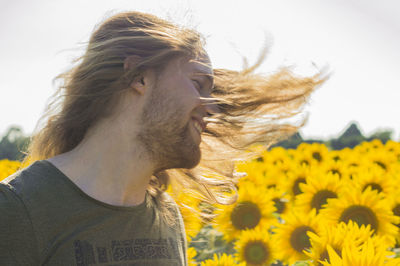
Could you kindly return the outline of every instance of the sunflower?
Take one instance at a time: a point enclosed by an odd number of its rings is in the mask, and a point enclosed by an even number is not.
[[[183,191],[176,193],[173,192],[171,186],[169,186],[166,192],[171,195],[174,199],[179,207],[184,223],[187,241],[189,241],[198,234],[203,225],[202,220],[200,216],[201,212],[200,208],[202,200],[200,196],[195,194],[193,191],[186,193]]]
[[[203,225],[202,221],[200,217],[200,212],[199,208],[201,201],[198,199],[189,197],[185,197],[185,202],[182,202],[177,205],[181,208],[180,209],[184,221],[186,236],[188,241],[189,241],[198,234]]]
[[[276,167],[270,167],[266,165],[265,166],[265,170],[263,170],[263,173],[262,180],[260,180],[259,185],[264,187],[268,189],[270,188],[274,188],[280,190],[282,190],[287,179],[287,171],[285,170],[280,169]]]
[[[384,149],[385,150],[390,153],[394,154],[394,155],[397,159],[398,162],[400,162],[400,143],[390,140],[386,142]]]
[[[345,161],[347,158],[347,152],[342,150],[332,150],[328,152],[327,160],[340,161]]]
[[[379,266],[383,265],[390,266],[396,266],[400,265],[400,258],[389,258],[396,254],[387,250],[384,244],[385,240],[382,238],[376,237],[372,237],[367,239],[365,243],[361,245],[361,247],[356,246],[351,243],[346,243],[343,248],[340,255],[337,253],[334,248],[329,245],[327,247],[328,255],[330,261],[320,261],[322,265],[331,266]]]
[[[329,151],[326,145],[321,143],[315,143],[317,142],[309,144],[307,143],[301,143],[297,148],[298,153],[309,155],[312,159],[311,164],[315,164],[314,163],[318,164],[323,162],[327,159],[329,155]]]
[[[251,161],[253,162],[249,162],[247,167],[241,165],[238,167],[238,171],[243,171],[247,173],[247,176],[240,178],[237,186],[239,187],[246,186],[246,184],[251,183],[258,187],[262,187],[268,189],[273,188],[281,190],[283,184],[287,178],[284,172],[280,168],[264,163],[261,164],[257,162]]]
[[[373,164],[378,166],[382,169],[387,172],[391,172],[394,165],[398,162],[395,154],[393,153],[388,153],[382,146],[382,148],[374,150],[373,152],[369,152],[365,154],[365,155],[361,157],[364,163],[367,164]]]
[[[248,182],[247,184],[240,187],[238,191],[238,199],[236,203],[231,205],[219,205],[215,212],[217,216],[215,219],[215,226],[220,232],[224,234],[224,238],[229,242],[237,238],[240,234],[242,230],[251,229],[258,227],[268,228],[275,219],[273,214],[276,210],[274,203],[268,194],[266,189],[262,187],[258,187]]]
[[[391,209],[394,215],[398,217],[400,220],[400,198],[395,196],[389,198],[391,203],[390,206]],[[396,237],[397,245],[400,245],[400,232]],[[396,225],[399,229],[400,227],[400,222],[396,223]]]
[[[303,209],[304,212],[309,212],[312,208],[316,209],[317,214],[321,208],[323,208],[329,198],[337,198],[343,189],[346,182],[340,179],[338,175],[332,174],[333,173],[326,174],[321,171],[314,170],[311,175],[307,176],[306,183],[300,183],[300,189],[303,193],[299,194],[296,198],[295,205]]]
[[[392,195],[396,193],[398,186],[399,181],[392,177],[392,175],[388,173],[384,170],[379,167],[379,166],[371,164],[370,167],[362,167],[356,172],[352,174],[354,183],[358,188],[359,190],[364,191],[367,187],[371,187],[372,190],[376,190],[377,192],[381,192],[387,197]]]
[[[268,151],[266,151],[264,152],[262,157],[264,163],[269,164],[275,166],[283,165],[287,163],[292,160],[287,150],[282,147],[275,147]]]
[[[255,182],[259,179],[257,175],[263,174],[261,170],[264,166],[264,164],[259,162],[255,160],[252,161],[249,161],[239,162],[235,164],[235,171],[237,172],[246,173],[246,176],[245,176],[239,179],[241,180],[245,180],[253,182]]]
[[[373,232],[370,228],[370,226],[365,226],[363,225],[360,227],[355,223],[350,220],[347,224],[343,222],[335,226],[331,227],[322,227],[320,235],[310,232],[308,234],[310,238],[311,247],[309,251],[304,251],[304,253],[312,259],[314,265],[322,265],[320,261],[325,261],[326,259],[329,263],[329,258],[327,248],[328,245],[332,247],[336,252],[339,256],[345,243],[351,243],[355,246],[359,246],[363,243],[370,237],[372,237]]]
[[[355,147],[354,146],[354,151],[364,154],[367,154],[375,151],[384,147],[382,143],[379,139],[375,139],[371,141],[364,141],[360,144]]]
[[[267,156],[264,163],[258,169],[259,173],[260,173],[259,177],[263,178],[262,182],[268,188],[280,186],[282,183],[281,181],[287,179],[287,173],[291,171],[297,167],[295,163],[287,154],[283,156],[283,155],[279,154],[279,157],[275,156],[271,151],[271,154]],[[276,148],[272,149],[276,151]]]
[[[238,240],[235,244],[235,248],[237,252],[236,257],[237,260],[246,263],[246,265],[253,266],[270,265],[274,258],[274,253],[273,248],[268,231],[264,228],[260,228],[252,230],[246,230],[242,231]]]
[[[191,266],[196,266],[197,264],[195,259],[194,258],[196,257],[197,253],[196,249],[193,247],[189,247],[187,250],[188,265]]]
[[[295,196],[296,196],[302,193],[302,192],[299,185],[302,183],[306,183],[306,181],[307,177],[312,175],[312,170],[310,167],[303,165],[298,165],[296,168],[291,171],[290,170],[287,174],[287,178],[285,181],[282,186],[283,190],[287,191],[289,196],[291,200],[294,200]]]
[[[269,168],[265,163],[261,163],[256,161],[251,161],[246,164],[242,164],[238,165],[237,170],[239,172],[244,172],[248,175],[239,179],[239,181],[237,185],[238,187],[245,186],[243,183],[251,183],[259,187],[266,187],[264,188],[274,187],[278,186],[281,178],[275,178],[282,174],[275,168]]]
[[[224,253],[222,255],[218,256],[218,255],[214,253],[213,258],[214,259],[209,259],[202,262],[201,261],[201,266],[229,266],[236,265],[245,266],[246,264],[242,262],[243,263],[237,263],[232,255],[228,255]]]
[[[311,154],[307,153],[302,153],[301,151],[297,150],[291,150],[289,154],[293,157],[293,163],[294,161],[295,165],[302,166],[311,167],[315,162],[315,161]]]
[[[279,173],[283,176],[287,176],[288,172],[292,171],[292,170],[297,168],[297,164],[294,163],[296,162],[290,161],[288,160],[287,162],[280,164],[276,165],[266,164],[265,167],[267,169],[273,169]]]
[[[307,233],[310,232],[319,233],[319,219],[316,215],[315,209],[308,213],[304,213],[298,210],[292,209],[289,213],[282,215],[283,223],[277,225],[277,227],[272,229],[273,231],[272,240],[276,248],[276,258],[285,263],[289,263],[290,265],[299,260],[304,260],[308,257],[302,252],[305,250],[310,248],[311,246],[309,237]]]
[[[342,162],[345,170],[345,174],[347,179],[353,179],[353,175],[357,173],[358,173],[359,169],[363,167],[365,167],[365,163],[363,163],[360,159],[361,155],[360,154],[353,151],[346,153],[345,159]]]
[[[389,200],[384,198],[382,194],[368,187],[363,191],[359,191],[354,186],[348,185],[340,197],[329,200],[325,208],[321,209],[320,215],[326,222],[327,226],[334,226],[338,223],[343,222],[347,223],[351,220],[360,226],[365,225],[365,226],[369,225],[376,235],[381,236],[385,236],[387,240],[387,245],[392,246],[395,242],[395,238],[398,233],[398,228],[393,224],[400,223],[399,219],[395,216],[390,208],[390,204]]]
[[[2,159],[4,160],[0,160],[0,181],[11,175],[17,171],[21,166],[21,162],[17,161],[7,160],[9,159]]]
[[[340,153],[340,157],[342,162],[345,163],[346,167],[358,167],[360,164],[360,154],[354,150],[349,148],[345,148],[339,151],[335,151]],[[332,152],[334,152],[333,150]]]
[[[268,195],[269,195],[274,203],[274,205],[276,209],[276,214],[281,215],[287,213],[291,207],[292,203],[289,197],[285,191],[279,188],[273,187],[267,190]]]
[[[282,178],[285,178],[285,174],[288,170],[288,164],[286,159],[282,158],[288,158],[288,156],[284,156],[278,157],[282,159],[274,158],[272,151],[270,155],[265,152],[262,157],[251,161],[243,161],[235,164],[235,168],[236,172],[240,172],[248,174],[246,176],[239,179],[239,183],[236,185],[239,187],[244,183],[252,183],[256,185],[268,188],[280,186]],[[279,149],[273,149],[276,154]],[[281,163],[286,160],[287,162]]]
[[[344,161],[339,161],[341,160],[336,161],[332,160],[325,160],[324,162],[320,164],[319,169],[327,174],[337,174],[339,177],[344,179],[348,178],[348,175],[346,169],[346,165]]]

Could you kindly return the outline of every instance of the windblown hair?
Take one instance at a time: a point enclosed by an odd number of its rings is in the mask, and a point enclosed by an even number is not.
[[[170,60],[179,56],[195,58],[204,53],[204,39],[197,31],[176,25],[152,15],[136,12],[125,12],[110,17],[95,29],[90,39],[85,53],[75,61],[75,66],[55,78],[61,82],[35,128],[23,164],[52,157],[73,150],[84,138],[86,133],[101,120],[111,116],[115,111],[129,85],[143,71],[150,69],[162,70]],[[209,118],[208,129],[203,133],[201,146],[202,158],[198,166],[192,169],[171,169],[156,173],[152,177],[147,191],[156,199],[157,206],[167,221],[171,221],[168,201],[164,192],[170,184],[175,192],[183,190],[201,195],[208,203],[231,204],[237,200],[237,193],[226,197],[226,191],[236,191],[235,185],[237,181],[234,166],[235,161],[247,159],[257,155],[247,152],[254,143],[263,143],[266,147],[296,132],[299,126],[282,123],[282,119],[292,117],[299,112],[313,90],[325,80],[320,75],[304,78],[296,77],[286,68],[282,68],[275,74],[269,77],[253,73],[263,60],[265,52],[257,64],[242,71],[234,71],[223,69],[214,69],[215,89],[212,96],[216,99],[221,112]],[[136,65],[128,70],[124,70],[124,60],[129,56],[138,56],[139,60]],[[39,126],[39,121],[45,121],[44,127]]]

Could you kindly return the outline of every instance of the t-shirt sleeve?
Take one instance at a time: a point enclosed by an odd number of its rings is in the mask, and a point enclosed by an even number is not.
[[[183,218],[181,213],[179,207],[175,201],[169,195],[169,197],[173,203],[175,215],[177,216],[177,233],[178,239],[176,240],[180,241],[181,247],[182,245],[183,252],[182,257],[183,255],[184,265],[188,265],[187,258],[187,242],[185,228]]]
[[[23,202],[6,184],[0,183],[0,262],[1,265],[7,265],[11,266],[16,265],[39,265],[40,263],[39,255],[37,249],[37,241],[28,212]]]

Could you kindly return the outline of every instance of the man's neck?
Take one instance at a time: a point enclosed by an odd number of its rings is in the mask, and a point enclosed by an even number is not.
[[[82,143],[69,152],[47,159],[62,172],[83,191],[90,196],[98,200],[112,205],[121,206],[134,206],[143,202],[148,184],[153,171],[150,161],[143,156],[144,152],[127,147],[123,139],[114,138],[109,141],[104,141],[104,136],[93,136],[88,140]]]

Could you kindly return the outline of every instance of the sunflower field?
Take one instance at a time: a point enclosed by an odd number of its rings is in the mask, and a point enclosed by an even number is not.
[[[183,193],[174,196],[181,210],[184,219],[188,244],[188,253],[189,265],[211,266],[248,265],[316,265],[357,266],[400,265],[400,143],[391,140],[384,144],[378,140],[364,142],[352,149],[347,148],[338,151],[330,150],[323,144],[316,143],[310,144],[303,143],[296,149],[287,149],[276,147],[262,153],[262,156],[252,161],[238,163],[235,171],[246,173],[237,183],[238,201],[232,205],[222,205],[206,206],[201,199],[190,197]],[[3,160],[0,164],[0,180],[15,172],[19,166],[18,162]],[[211,211],[216,217],[206,223],[197,214],[206,209]]]
[[[189,250],[188,254],[191,265],[211,266],[222,265],[339,265],[355,266],[400,265],[400,254],[398,249],[400,242],[400,142],[389,141],[384,144],[378,140],[364,142],[352,149],[346,148],[340,151],[330,150],[323,144],[315,143],[311,144],[303,143],[295,149],[285,149],[277,147],[265,152],[256,160],[237,164],[237,171],[248,173],[238,183],[238,201],[232,205],[213,206],[216,217],[211,223],[203,224],[194,215],[181,208],[186,227]],[[202,207],[201,201],[182,196],[178,201],[198,210]]]

